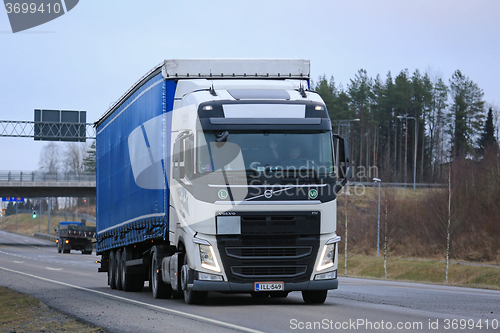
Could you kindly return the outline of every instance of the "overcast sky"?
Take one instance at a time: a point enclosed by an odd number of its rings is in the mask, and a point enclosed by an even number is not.
[[[332,76],[345,87],[360,68],[364,68],[372,78],[379,74],[384,78],[390,70],[394,78],[402,69],[428,71],[441,76],[447,82],[455,70],[459,69],[485,91],[484,101],[498,105],[500,101],[500,1],[492,0],[393,0],[389,1],[369,0],[350,1],[340,0],[315,0],[189,1],[154,0],[140,1],[117,1],[83,0],[70,12],[52,21],[24,32],[12,33],[6,12],[0,7],[0,120],[33,120],[33,110],[37,108],[54,109],[86,110],[88,122],[95,122],[114,101],[150,69],[166,58],[302,58],[311,60],[312,79],[316,80],[321,75]],[[37,170],[41,148],[47,143],[25,138],[0,138],[0,170]]]

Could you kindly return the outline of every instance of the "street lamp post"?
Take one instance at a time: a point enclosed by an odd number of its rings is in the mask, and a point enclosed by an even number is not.
[[[415,117],[411,117],[411,116],[406,115],[404,116],[397,116],[398,119],[413,119],[415,123],[415,132],[414,139],[415,143],[414,152],[414,177],[413,188],[415,191],[416,187],[416,173],[417,153],[417,121]]]
[[[340,120],[332,120],[332,124],[333,124],[338,126],[338,134],[340,135],[341,126],[346,126],[346,127],[350,126],[350,122],[358,122],[361,120],[358,118],[354,119],[350,119]]]
[[[334,120],[332,120],[332,129],[333,131],[333,126],[337,125],[338,127],[338,135],[340,135],[341,126],[345,126],[350,127],[350,122],[358,122],[361,120],[358,118],[354,119]],[[336,149],[336,153],[335,157],[336,165],[337,170],[339,170],[339,142],[337,139],[337,143],[335,149]]]
[[[377,233],[377,257],[379,257],[380,239],[380,206],[381,186],[380,188],[382,179],[377,178],[373,178],[373,182],[378,183],[379,192],[378,190],[378,214]]]

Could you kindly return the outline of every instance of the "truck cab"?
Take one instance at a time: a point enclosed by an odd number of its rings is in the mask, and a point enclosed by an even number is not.
[[[58,253],[69,253],[73,250],[78,250],[82,252],[82,254],[92,254],[93,248],[92,242],[96,235],[96,227],[88,226],[84,225],[82,222],[70,221],[63,221],[59,223],[57,245]]]

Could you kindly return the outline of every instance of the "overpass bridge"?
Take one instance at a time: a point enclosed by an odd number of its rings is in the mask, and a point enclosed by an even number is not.
[[[96,197],[96,175],[89,173],[76,173],[72,172],[62,173],[47,173],[39,171],[0,171],[0,197],[92,197]]]
[[[39,171],[0,171],[0,197],[96,197],[96,175],[92,173],[81,173],[77,174],[73,172],[61,173],[46,173]],[[377,187],[379,184],[372,182],[348,182],[348,188],[365,187]],[[382,187],[403,188],[413,188],[413,183],[383,183]],[[415,188],[444,188],[447,184],[437,184],[417,183]]]

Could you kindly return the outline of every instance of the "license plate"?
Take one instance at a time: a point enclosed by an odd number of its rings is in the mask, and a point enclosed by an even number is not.
[[[284,291],[284,283],[282,282],[256,282],[254,285],[254,291],[258,292],[259,291],[267,291],[265,292],[274,291]]]

